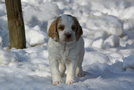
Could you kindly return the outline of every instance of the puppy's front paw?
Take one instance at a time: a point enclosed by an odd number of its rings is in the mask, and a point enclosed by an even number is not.
[[[62,83],[62,81],[54,81],[53,84],[55,86]]]
[[[85,72],[81,72],[75,75],[78,77],[83,77],[87,74]]]
[[[65,82],[67,83],[65,84],[69,84],[67,85],[75,83],[75,80],[70,80]]]

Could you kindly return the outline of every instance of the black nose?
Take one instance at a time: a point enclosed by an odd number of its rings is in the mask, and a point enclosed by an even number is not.
[[[70,33],[66,33],[64,34],[67,39],[71,38],[72,35]]]

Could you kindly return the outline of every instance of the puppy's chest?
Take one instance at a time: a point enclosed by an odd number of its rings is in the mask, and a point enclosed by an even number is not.
[[[72,54],[71,56],[72,51],[71,48],[65,47],[64,47],[60,49],[59,52],[59,57],[58,61],[62,63],[66,63],[66,62],[70,61]]]

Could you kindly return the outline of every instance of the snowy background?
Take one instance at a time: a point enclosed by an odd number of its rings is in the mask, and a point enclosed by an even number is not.
[[[3,90],[133,90],[134,86],[134,0],[22,0],[22,6],[26,33],[27,47],[26,49],[14,49],[8,50],[9,42],[9,36],[8,31],[7,18],[5,4],[4,0],[0,0],[0,89]],[[51,21],[61,14],[69,14],[73,15],[77,17],[84,31],[83,36],[85,43],[85,53],[83,65],[84,71],[86,71],[87,75],[81,78],[77,78],[77,82],[71,85],[61,84],[56,86],[52,86],[48,59],[47,40],[48,42],[47,29],[49,26]],[[66,79],[64,77],[63,81]]]

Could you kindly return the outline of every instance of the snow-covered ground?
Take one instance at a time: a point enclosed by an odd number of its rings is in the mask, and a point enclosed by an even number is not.
[[[26,32],[27,48],[22,50],[23,49],[8,49],[9,43],[9,38],[7,20],[5,4],[4,0],[0,0],[0,90],[133,90],[134,88],[134,0],[21,0],[22,2],[23,13]],[[71,85],[61,84],[54,87],[51,83],[51,78],[48,59],[47,40],[48,42],[47,29],[51,21],[61,14],[69,14],[73,15],[77,17],[84,31],[83,36],[85,43],[85,53],[83,65],[84,71],[88,72],[85,77],[77,78],[77,82]]]

